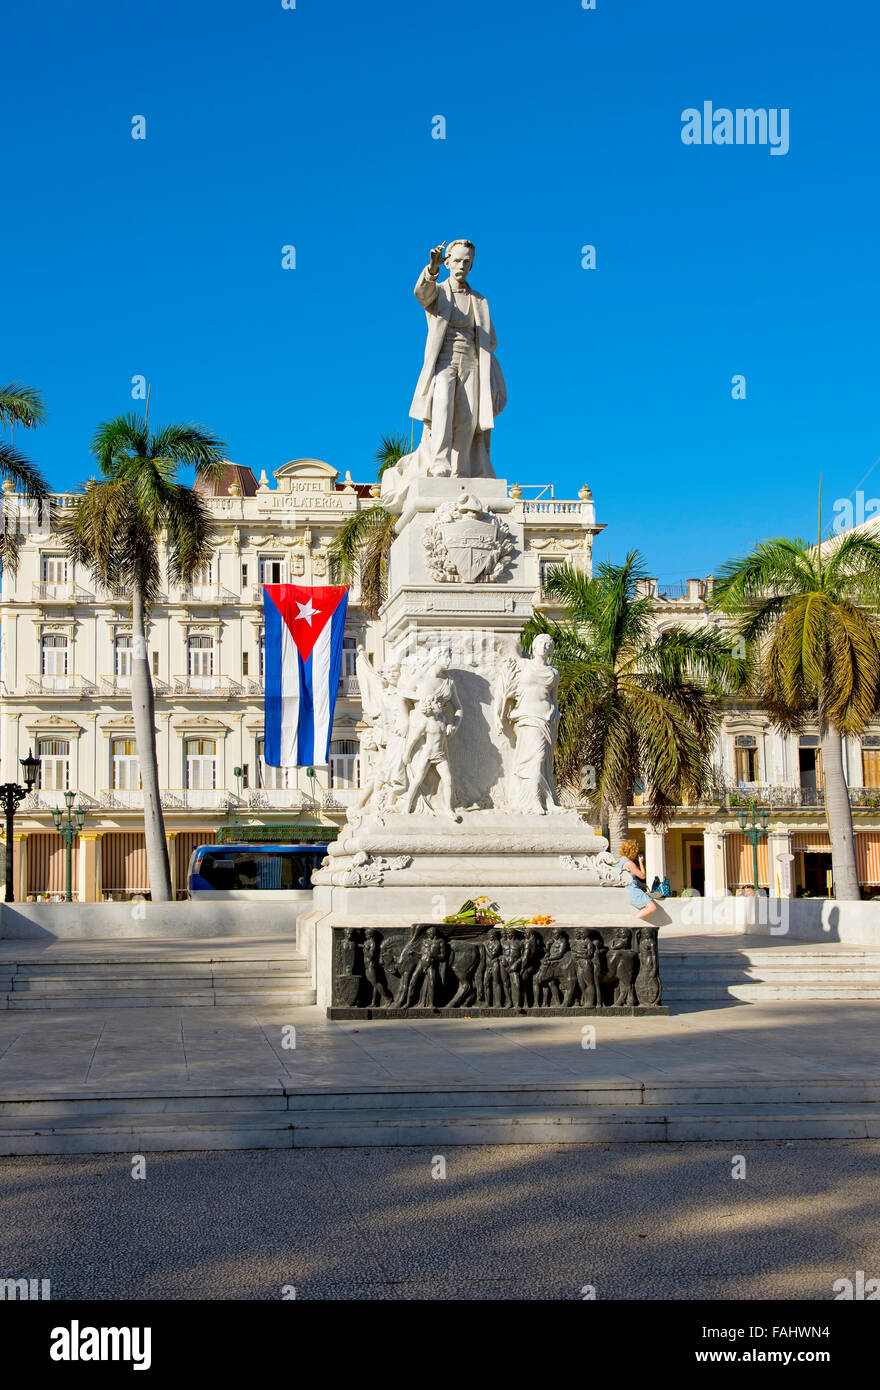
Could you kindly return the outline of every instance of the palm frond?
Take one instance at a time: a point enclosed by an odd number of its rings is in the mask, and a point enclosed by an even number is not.
[[[211,514],[200,495],[185,485],[176,485],[166,505],[164,518],[168,533],[168,563],[169,577],[174,583],[191,584],[197,572],[210,561],[213,550],[213,530]]]
[[[377,470],[377,479],[380,480],[387,469],[395,465],[403,457],[409,453],[409,443],[404,434],[400,433],[383,435],[374,456],[374,460]]]
[[[20,382],[16,381],[0,386],[0,421],[16,424],[28,429],[37,427],[46,422],[47,410],[43,397],[39,391]]]
[[[11,480],[26,497],[40,501],[48,499],[50,493],[48,484],[37,466],[28,459],[10,444],[0,440],[0,475]]]

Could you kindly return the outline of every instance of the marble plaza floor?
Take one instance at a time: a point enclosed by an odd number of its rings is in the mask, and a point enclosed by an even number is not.
[[[880,1028],[873,999],[719,999],[673,1003],[671,1016],[329,1021],[315,1005],[273,1001],[272,989],[245,1002],[209,1007],[156,1004],[143,1007],[68,1007],[63,998],[51,1007],[0,1011],[0,1154],[374,1145],[783,1139],[880,1138]],[[302,969],[285,943],[240,942],[115,943],[119,968],[128,957],[158,968],[170,955],[198,971],[218,955],[247,969],[269,958],[279,971]],[[833,943],[810,944],[718,935],[665,941],[662,949],[701,958],[759,951],[850,964],[852,949]],[[107,961],[107,943],[39,943],[0,941],[0,973],[20,961]]]

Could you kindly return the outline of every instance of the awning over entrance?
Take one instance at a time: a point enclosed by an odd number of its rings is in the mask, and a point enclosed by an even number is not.
[[[742,833],[731,833],[726,839],[728,886],[733,890],[739,887],[754,886],[754,865],[752,845]],[[758,868],[759,886],[767,888],[769,884],[768,865],[768,848],[766,838],[758,846]]]
[[[101,843],[101,886],[104,893],[144,893],[149,891],[149,884],[144,834],[135,833],[110,833],[103,835]]]
[[[880,832],[865,832],[856,834],[856,855],[859,881],[861,885],[880,886]]]
[[[819,830],[805,832],[797,832],[792,834],[792,852],[802,851],[806,852],[831,853],[830,839],[827,832]]]

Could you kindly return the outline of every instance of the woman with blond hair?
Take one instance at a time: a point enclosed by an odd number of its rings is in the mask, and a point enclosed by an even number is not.
[[[631,884],[629,890],[630,903],[637,909],[638,918],[646,918],[656,911],[657,905],[647,892],[645,861],[637,843],[633,840],[625,840],[621,846],[621,857],[618,862],[619,867],[631,875]]]

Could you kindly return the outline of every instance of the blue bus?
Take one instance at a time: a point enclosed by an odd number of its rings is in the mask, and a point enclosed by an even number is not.
[[[311,899],[311,877],[327,853],[327,844],[272,844],[226,843],[199,846],[193,851],[188,868],[187,889],[190,899],[221,900],[263,900],[268,892],[274,898],[307,904]]]

